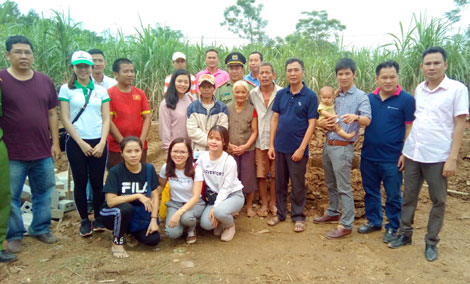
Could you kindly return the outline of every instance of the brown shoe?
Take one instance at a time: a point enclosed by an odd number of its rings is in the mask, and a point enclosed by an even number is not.
[[[343,226],[339,225],[337,228],[329,232],[326,236],[326,238],[331,239],[337,239],[342,238],[346,236],[351,234],[352,230],[345,229]]]
[[[315,218],[313,223],[322,224],[328,223],[335,222],[339,221],[340,217],[339,215],[335,216],[330,216],[326,214],[323,215],[323,216]]]

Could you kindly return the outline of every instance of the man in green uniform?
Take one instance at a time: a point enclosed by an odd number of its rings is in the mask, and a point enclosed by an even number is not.
[[[229,80],[225,83],[219,86],[216,91],[215,94],[216,99],[222,102],[227,105],[233,101],[233,96],[232,92],[233,88],[233,84],[238,81],[243,79],[244,73],[244,65],[246,61],[245,57],[239,52],[232,52],[226,57],[225,62],[227,66],[229,75]],[[253,83],[245,80],[248,84],[251,89],[257,86]]]
[[[10,209],[10,201],[11,193],[10,189],[9,170],[9,162],[7,150],[5,144],[2,139],[3,137],[3,132],[0,127],[0,262],[9,262],[17,259],[16,255],[10,253],[3,249],[3,242],[6,237],[9,217]],[[0,92],[0,117],[2,116],[1,91]]]

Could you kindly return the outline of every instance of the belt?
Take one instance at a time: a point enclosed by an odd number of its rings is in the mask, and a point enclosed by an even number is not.
[[[353,141],[349,141],[333,140],[327,140],[327,144],[331,146],[347,146],[354,143]]]

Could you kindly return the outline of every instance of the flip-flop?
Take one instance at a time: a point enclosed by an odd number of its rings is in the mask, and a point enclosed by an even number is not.
[[[273,217],[267,221],[267,224],[271,226],[274,226],[281,222],[280,218],[277,216],[275,216]]]
[[[263,206],[257,211],[257,215],[260,217],[267,217],[269,213],[269,209],[267,207],[263,207]],[[277,214],[272,214],[275,215]]]
[[[303,232],[305,229],[305,222],[303,221],[296,221],[294,225],[294,231],[297,232]]]

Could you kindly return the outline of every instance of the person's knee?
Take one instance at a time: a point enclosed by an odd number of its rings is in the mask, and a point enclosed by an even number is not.
[[[149,246],[155,246],[159,243],[161,238],[159,232],[154,232],[145,238],[140,241],[143,244]]]
[[[180,226],[174,227],[176,228],[171,228],[167,226],[166,225],[165,232],[165,236],[169,238],[174,239],[181,237],[181,236],[183,232],[183,228]]]
[[[215,208],[214,213],[215,218],[221,221],[227,220],[226,219],[230,216],[232,212],[231,212],[222,206],[217,206],[219,207]]]
[[[197,220],[197,218],[192,214],[183,214],[180,221],[183,226],[194,226],[196,224]]]
[[[211,230],[213,229],[212,224],[208,218],[201,218],[200,225],[204,230]]]

